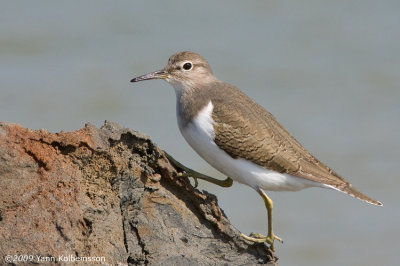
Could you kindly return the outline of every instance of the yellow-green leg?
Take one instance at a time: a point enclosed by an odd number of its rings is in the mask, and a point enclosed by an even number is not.
[[[215,179],[215,178],[202,174],[191,169],[187,167],[186,167],[177,161],[171,156],[166,152],[164,151],[165,154],[169,160],[174,166],[180,170],[182,170],[182,172],[178,173],[179,176],[186,177],[191,177],[194,179],[196,188],[198,185],[198,180],[196,179],[201,179],[223,187],[231,187],[233,183],[232,179],[228,177],[224,180]]]
[[[275,235],[273,231],[272,216],[273,206],[273,202],[268,196],[262,189],[258,189],[258,192],[264,200],[268,215],[268,234],[266,237],[260,234],[252,233],[248,236],[241,234],[241,236],[245,239],[250,241],[259,243],[266,242],[271,245],[270,246],[271,250],[274,251],[274,241],[275,239],[282,243],[283,243],[282,239]]]

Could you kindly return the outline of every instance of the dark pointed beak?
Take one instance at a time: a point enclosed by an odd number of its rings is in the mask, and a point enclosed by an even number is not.
[[[158,71],[157,71],[146,74],[132,79],[131,82],[136,82],[145,80],[156,79],[166,79],[168,77],[168,73],[163,69]]]

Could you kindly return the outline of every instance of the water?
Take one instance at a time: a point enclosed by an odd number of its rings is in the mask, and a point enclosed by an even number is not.
[[[388,1],[200,1],[193,2],[169,1],[95,1],[75,2],[67,1],[1,1],[0,18],[0,121],[14,122],[33,129],[46,128],[54,132],[80,129],[88,121],[100,127],[106,118],[150,135],[154,141],[183,163],[206,174],[224,178],[200,159],[183,140],[177,128],[175,118],[175,97],[172,87],[161,81],[130,84],[129,80],[135,76],[162,68],[171,54],[183,50],[193,50],[207,58],[217,76],[237,86],[273,113],[301,143],[315,155],[349,180],[356,187],[383,202],[385,207],[379,208],[362,202],[337,192],[318,189],[310,189],[295,193],[269,193],[275,203],[275,232],[286,241],[283,245],[276,243],[281,265],[395,265],[398,261],[398,247],[400,217],[398,189],[400,183],[397,169],[399,162],[400,100],[400,1]],[[266,231],[266,213],[262,201],[254,191],[241,184],[229,189],[222,189],[201,182],[201,188],[216,194],[222,207],[234,225],[245,233]]]

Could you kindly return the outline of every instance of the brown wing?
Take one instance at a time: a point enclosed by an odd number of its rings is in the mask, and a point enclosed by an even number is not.
[[[231,157],[236,158],[240,157],[253,162],[268,169],[274,170],[282,173],[286,173],[310,180],[335,186],[340,189],[349,185],[347,181],[318,160],[307,151],[270,113],[235,87],[225,83],[223,87],[219,92],[215,94],[212,100],[214,103],[213,118],[215,122],[214,128],[216,133],[215,142],[219,147],[228,153]]]

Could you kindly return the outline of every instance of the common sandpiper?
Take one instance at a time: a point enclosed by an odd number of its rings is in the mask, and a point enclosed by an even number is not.
[[[213,73],[207,61],[197,53],[186,51],[172,55],[163,69],[134,78],[130,82],[135,82],[153,79],[163,79],[169,83],[175,88],[177,121],[181,133],[192,148],[207,162],[222,173],[229,177],[224,181],[203,175],[181,165],[171,158],[176,163],[184,170],[186,175],[203,179],[225,187],[232,185],[232,180],[248,185],[258,192],[264,200],[268,214],[268,233],[266,237],[259,234],[241,235],[244,239],[255,242],[268,242],[274,251],[274,240],[283,241],[273,233],[272,218],[273,202],[264,191],[296,191],[310,187],[318,187],[336,190],[347,194],[369,203],[381,206],[381,203],[353,188],[351,184],[308,152],[276,119],[273,115],[233,85],[220,81]]]

